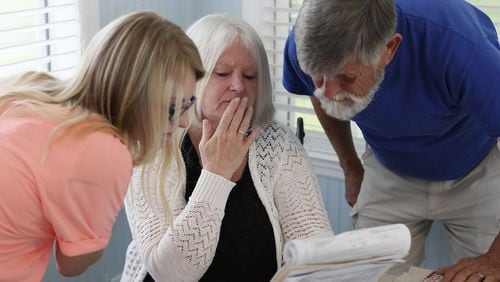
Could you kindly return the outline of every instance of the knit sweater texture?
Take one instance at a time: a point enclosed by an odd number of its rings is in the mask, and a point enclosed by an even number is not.
[[[154,185],[154,177],[158,168],[151,165],[146,172],[139,168],[135,169],[126,198],[125,205],[133,239],[127,250],[126,261],[121,281],[142,281],[148,272],[158,281],[196,281],[200,279],[211,264],[217,247],[226,201],[235,183],[204,169],[188,202],[184,199],[185,185],[176,194],[175,189],[177,170],[174,165],[168,172],[162,189],[171,207],[173,215],[172,225],[166,218],[165,211],[160,209],[161,198],[160,193],[151,192],[147,195],[142,191],[156,191],[155,187],[142,187],[142,185]],[[250,146],[248,163],[253,181],[258,194],[266,210],[273,228],[275,241],[278,267],[282,264],[282,246],[288,241],[294,239],[333,234],[323,202],[317,178],[313,170],[306,152],[294,134],[286,127],[276,122],[272,122],[261,130],[258,139]]]

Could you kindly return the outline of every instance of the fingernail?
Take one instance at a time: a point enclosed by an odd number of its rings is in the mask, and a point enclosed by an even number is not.
[[[238,96],[237,98],[235,98],[233,99],[234,103],[239,103],[240,99]]]
[[[243,97],[243,102],[246,103],[247,103],[248,99],[248,97]]]

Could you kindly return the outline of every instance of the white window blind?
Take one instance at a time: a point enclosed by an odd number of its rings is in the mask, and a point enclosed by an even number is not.
[[[50,72],[57,76],[65,78],[72,74],[80,62],[80,39],[79,4],[77,0],[0,0],[0,76],[6,76],[30,70],[45,71]]]
[[[292,95],[287,92],[282,85],[283,57],[283,50],[288,34],[296,20],[300,8],[303,0],[269,0],[260,2],[260,7],[252,7],[258,12],[250,13],[243,11],[244,18],[255,26],[265,45],[269,60],[273,86],[274,99],[277,110],[276,119],[295,129],[297,117],[303,117],[306,134],[304,144],[311,158],[317,173],[328,177],[343,178],[343,173],[338,164],[338,159],[319,122],[313,110],[308,96]],[[500,0],[468,0],[488,14],[495,24],[498,32],[500,29]],[[361,133],[356,125],[352,123],[354,141],[357,152],[361,154],[364,150],[365,143]],[[243,1],[243,8],[246,9],[253,6]]]
[[[494,23],[497,31],[497,33],[500,37],[500,1],[498,0],[466,0],[470,3],[474,5],[480,9],[490,17]]]

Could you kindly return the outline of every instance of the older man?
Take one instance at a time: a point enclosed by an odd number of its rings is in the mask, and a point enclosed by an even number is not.
[[[467,280],[500,279],[500,149],[496,146],[500,131],[500,48],[494,26],[490,19],[475,7],[462,0],[306,0],[285,46],[284,85],[289,92],[310,96],[315,111],[329,139],[337,153],[345,175],[346,200],[353,207],[352,218],[358,228],[400,222],[405,223],[412,231],[412,246],[407,264],[396,271],[402,271],[412,264],[419,264],[423,261],[424,242],[433,220],[443,221],[450,240],[453,260],[458,263],[451,267],[439,270],[447,280],[462,281]],[[361,163],[354,150],[349,120],[355,121],[362,131],[368,146]]]

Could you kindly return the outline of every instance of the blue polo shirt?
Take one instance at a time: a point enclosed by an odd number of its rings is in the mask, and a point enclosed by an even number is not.
[[[386,75],[372,103],[353,118],[361,130],[367,143],[371,146],[377,159],[390,170],[401,175],[430,180],[447,180],[460,178],[469,172],[488,154],[500,133],[500,47],[494,25],[486,15],[473,6],[462,0],[396,0],[397,18],[397,33],[402,34],[403,40],[393,60],[386,68]],[[313,95],[314,87],[311,78],[301,70],[297,60],[293,30],[288,38],[284,53],[284,86],[289,92],[304,95]]]

